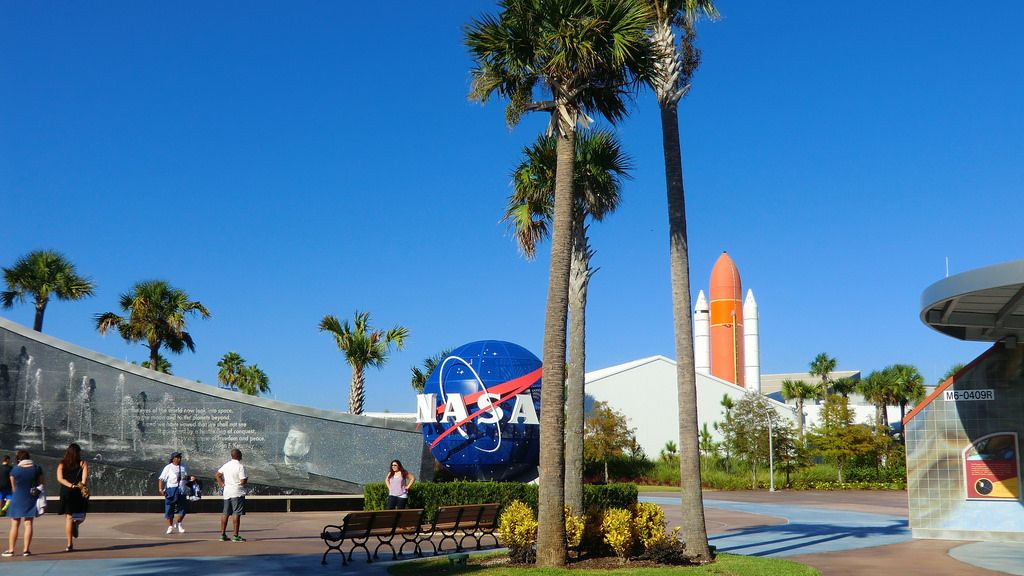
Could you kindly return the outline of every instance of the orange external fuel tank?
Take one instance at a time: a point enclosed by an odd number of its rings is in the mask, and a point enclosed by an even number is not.
[[[711,374],[717,377],[744,387],[744,335],[743,330],[742,287],[738,269],[727,253],[723,252],[716,262],[711,273],[709,291],[710,341],[711,355],[710,366]]]

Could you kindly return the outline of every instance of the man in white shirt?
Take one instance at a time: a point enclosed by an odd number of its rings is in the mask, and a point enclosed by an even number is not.
[[[230,540],[235,542],[246,542],[245,538],[239,536],[240,518],[244,514],[245,492],[243,487],[247,484],[247,476],[244,467],[241,462],[242,452],[236,448],[231,450],[231,459],[217,471],[215,477],[219,486],[223,488],[224,503],[223,514],[221,520],[222,533],[220,537],[220,541],[228,541],[229,539],[226,533],[227,521],[230,515],[233,519],[234,536]]]
[[[182,453],[176,451],[171,454],[169,462],[163,469],[158,478],[158,485],[159,493],[165,497],[164,507],[167,524],[166,534],[171,534],[176,527],[179,533],[185,533],[182,522],[186,514],[185,480],[187,474],[184,467],[181,463]]]

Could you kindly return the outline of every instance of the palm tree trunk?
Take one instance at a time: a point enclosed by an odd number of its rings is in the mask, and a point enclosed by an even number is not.
[[[150,355],[149,366],[151,370],[155,371],[159,371],[159,349],[161,344],[162,343],[158,342],[148,346],[150,349]]]
[[[42,299],[44,300],[37,301],[35,305],[34,330],[40,332],[42,331],[43,321],[46,305],[47,307],[47,299]]]
[[[551,253],[544,333],[543,357],[544,383],[541,394],[540,435],[540,481],[538,499],[538,520],[537,565],[547,567],[564,566],[566,558],[564,519],[564,423],[566,326],[569,284],[576,126],[569,126],[557,141],[557,155],[554,212],[552,222]]]
[[[365,394],[365,375],[363,366],[353,366],[353,372],[350,390],[349,407],[349,413],[357,415],[362,414]]]
[[[660,105],[662,125],[670,240],[670,263],[677,371],[682,530],[687,551],[701,561],[710,560],[701,489],[701,475],[697,451],[698,445],[698,428],[696,386],[694,363],[685,202],[677,112],[675,103]]]
[[[583,514],[583,454],[585,379],[585,330],[587,289],[591,272],[589,262],[592,254],[581,214],[574,214],[570,275],[569,298],[569,359],[567,367],[566,392],[565,457],[565,502],[574,515]]]
[[[799,438],[802,444],[804,434],[804,417],[803,406],[804,400],[801,398],[797,398],[797,415],[799,430]]]

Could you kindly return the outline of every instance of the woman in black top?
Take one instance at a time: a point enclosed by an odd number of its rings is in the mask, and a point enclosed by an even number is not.
[[[58,513],[65,516],[66,552],[73,552],[73,538],[78,538],[78,524],[83,521],[87,506],[87,500],[82,493],[82,488],[86,486],[88,475],[88,465],[81,457],[81,448],[77,443],[71,443],[66,450],[64,456],[57,469],[57,480],[60,485],[60,504]]]

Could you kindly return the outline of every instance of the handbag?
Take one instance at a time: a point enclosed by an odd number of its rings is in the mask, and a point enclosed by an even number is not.
[[[30,488],[29,493],[32,498],[38,498],[41,494],[41,490],[38,486],[34,486]]]

